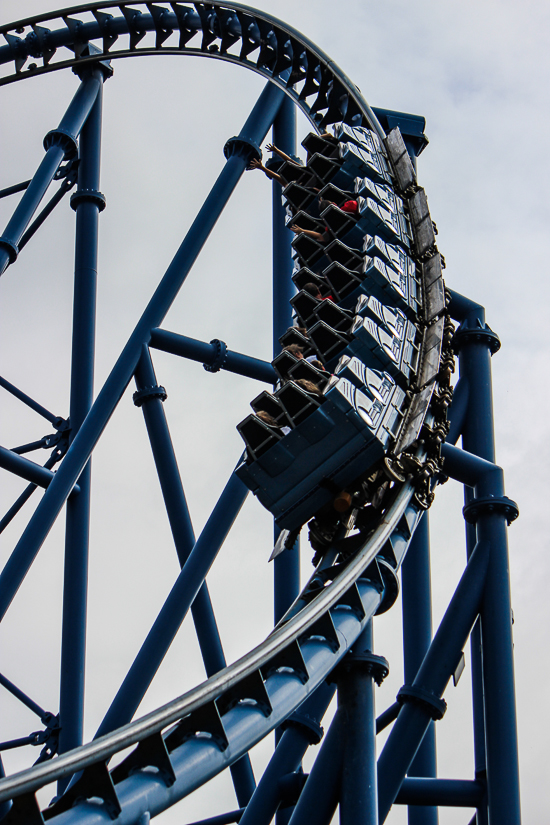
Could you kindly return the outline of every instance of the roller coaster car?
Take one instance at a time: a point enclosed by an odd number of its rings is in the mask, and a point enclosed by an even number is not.
[[[281,431],[266,424],[254,415],[251,414],[237,425],[237,429],[245,442],[247,449],[247,461],[251,462],[255,461],[281,440],[284,437]]]
[[[346,269],[351,270],[357,273],[361,273],[365,271],[367,254],[360,249],[352,248],[348,246],[341,241],[337,239],[324,246],[324,252],[331,263],[336,262],[342,264]]]
[[[302,327],[308,327],[314,320],[315,309],[319,303],[318,299],[308,293],[303,289],[290,299],[290,303],[295,312]]]
[[[354,127],[344,123],[339,123],[334,126],[335,137],[342,143],[353,143],[371,152],[376,152],[382,154],[386,154],[386,150],[375,132],[365,127]]]
[[[297,364],[292,366],[288,372],[289,379],[295,381],[302,379],[309,381],[315,384],[322,390],[328,382],[331,376],[327,371],[318,369],[309,362],[304,359],[300,359]]]
[[[354,356],[344,355],[339,360],[331,379],[333,383],[340,378],[344,378],[374,399],[385,405],[389,402],[394,392],[396,382],[388,373],[367,367],[360,359]]]
[[[319,193],[319,198],[331,201],[338,206],[340,206],[347,201],[356,198],[354,189],[348,190],[343,190],[329,182]]]
[[[402,198],[396,195],[391,187],[372,181],[368,178],[362,177],[357,177],[354,182],[354,191],[355,197],[370,198],[381,204],[392,212],[397,212],[404,213],[404,207]]]
[[[367,177],[379,183],[391,185],[392,179],[388,162],[383,154],[349,142],[339,144],[339,153],[342,164],[338,174],[333,176],[332,183],[338,186],[346,188],[353,188],[354,181],[357,176]]]
[[[349,245],[354,245],[354,243],[362,245],[364,238],[365,232],[360,230],[354,231],[357,221],[357,216],[347,212],[343,212],[337,205],[331,205],[321,212],[321,216],[325,224],[337,238]]]
[[[363,235],[377,235],[387,242],[400,244],[408,250],[411,248],[413,235],[409,221],[404,212],[392,211],[387,207],[371,198],[361,198],[359,205],[359,213],[355,231],[361,230]]]
[[[294,327],[289,327],[286,331],[279,339],[281,346],[285,347],[291,344],[297,344],[301,347],[305,357],[316,354],[316,351],[312,345],[308,337],[299,332],[299,330]]]
[[[279,379],[283,381],[288,379],[289,370],[303,359],[298,359],[295,355],[290,352],[284,350],[272,360],[272,364]]]
[[[362,476],[384,455],[395,437],[402,419],[405,394],[396,384],[386,404],[377,399],[373,399],[344,379],[340,379],[325,392],[324,403],[299,424],[280,441],[249,463],[243,462],[237,469],[237,474],[268,510],[274,515],[279,526],[292,530],[306,522],[334,498],[334,489],[345,489]]]
[[[325,228],[324,222],[318,218],[314,218],[308,213],[302,210],[289,217],[285,220],[286,226],[290,227],[295,224],[304,229],[323,232]]]
[[[332,294],[330,286],[324,277],[315,273],[307,267],[302,267],[292,274],[292,279],[296,287],[299,291],[303,289],[307,283],[312,283],[316,285],[323,296]]]
[[[314,173],[317,178],[321,183],[323,187],[334,179],[341,168],[342,162],[337,154],[335,158],[329,158],[322,154],[315,154],[308,159],[307,166],[308,170]],[[349,176],[345,176],[346,183],[348,183]]]
[[[336,139],[319,135],[311,131],[304,139],[301,144],[306,150],[310,157],[316,154],[320,154],[330,158],[334,157],[338,159],[338,143]]]
[[[380,301],[373,295],[362,294],[359,298],[354,310],[354,315],[364,317],[369,317],[376,323],[382,325],[390,334],[401,337],[407,321],[405,314],[396,308],[390,307]]]
[[[333,371],[342,355],[356,356],[369,367],[389,372],[396,381],[406,387],[416,373],[419,351],[417,328],[407,320],[401,336],[392,334],[369,318],[362,318],[358,316],[355,320],[349,334],[337,332],[321,321],[310,328],[309,335],[327,369]]]
[[[325,400],[323,396],[308,392],[293,381],[288,381],[279,388],[273,395],[281,404],[294,426],[299,425],[319,407]]]
[[[283,189],[283,196],[285,200],[290,206],[293,211],[297,212],[303,209],[314,216],[318,216],[317,194],[309,189],[296,183],[290,183]]]
[[[283,161],[276,171],[289,183],[295,182],[302,186],[307,187],[312,185],[314,180],[314,175],[302,164],[295,163],[290,161]]]
[[[342,309],[331,300],[327,299],[318,303],[314,310],[314,315],[317,320],[323,321],[330,327],[338,332],[349,333],[354,320],[354,314]]]
[[[276,421],[279,427],[291,427],[292,423],[280,402],[269,392],[264,391],[251,401],[250,405],[255,413],[263,410],[273,417]]]
[[[294,251],[301,262],[307,266],[314,266],[322,263],[325,256],[325,246],[317,241],[302,233],[298,233],[291,243]]]

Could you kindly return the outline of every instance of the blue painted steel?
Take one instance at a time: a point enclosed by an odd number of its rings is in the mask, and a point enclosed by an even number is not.
[[[490,540],[492,548],[488,577],[479,623],[472,639],[473,657],[473,692],[476,774],[482,776],[486,766],[487,777],[489,820],[497,822],[520,823],[519,772],[515,704],[511,600],[505,519],[502,514],[488,513],[478,519],[475,534],[478,540]],[[487,335],[484,309],[453,292],[451,310],[462,322],[456,335],[461,375],[470,387],[469,402],[462,429],[462,442],[464,449],[493,463],[495,459],[490,353],[496,349],[494,334]],[[471,547],[475,531],[467,525],[467,542]],[[472,490],[465,489],[465,504],[470,503],[474,498]],[[493,496],[503,496],[502,484],[493,491]]]
[[[424,513],[415,531],[401,569],[404,661],[404,678],[406,684],[412,684],[431,642],[432,636],[431,586],[430,575],[430,546],[428,513]],[[432,720],[408,772],[409,775],[417,777],[436,777],[436,756],[435,725]],[[409,825],[437,825],[438,819],[437,809],[433,807],[414,807],[409,809],[408,816]]]
[[[281,781],[283,777],[298,770],[308,746],[312,744],[312,730],[304,725],[291,720],[285,724],[285,728],[272,757],[259,782],[255,792],[240,821],[242,825],[269,825],[278,809],[281,799]],[[300,708],[298,713],[307,715],[312,721],[321,720],[334,694],[335,688],[324,682]],[[288,809],[283,809],[280,813],[286,814]]]
[[[217,348],[214,344],[202,342],[192,338],[157,328],[152,330],[150,344],[152,348],[167,352],[209,365],[214,362],[217,352]],[[227,350],[220,368],[228,371],[272,384],[276,382],[276,374],[270,363],[239,353]]]
[[[195,544],[195,536],[176,458],[161,397],[150,397],[141,405],[153,454],[166,509],[180,565],[182,569]],[[206,582],[204,580],[191,607],[192,614],[207,676],[211,676],[226,666],[226,661]],[[249,757],[247,755],[230,767],[239,805],[246,805],[254,790],[255,784]],[[148,347],[144,345],[142,353],[136,372],[136,383],[139,390],[156,386],[157,382]]]
[[[339,815],[341,825],[375,825],[377,818],[376,731],[374,684],[373,675],[365,667],[360,654],[373,651],[373,623],[371,618],[338,669],[338,704],[342,734],[344,741],[343,750]]]
[[[433,716],[434,709],[429,702],[440,698],[457,665],[480,608],[489,560],[490,547],[485,544],[478,544],[468,563],[427,653],[413,683],[413,687],[422,689],[427,697],[426,701],[407,701],[399,714],[384,747],[378,763],[379,820],[381,825],[385,820],[395,799]]]
[[[80,158],[77,193],[80,199],[76,206],[75,261],[70,408],[70,440],[74,439],[92,404],[94,375],[99,206],[93,195],[99,188],[101,141],[103,74],[98,68],[90,72],[90,78],[97,87],[94,103],[81,131],[79,154]],[[91,460],[79,476],[80,495],[67,501],[66,520],[60,684],[60,723],[59,752],[67,752],[83,743],[83,726],[86,647],[88,558],[91,487]],[[67,783],[63,780],[57,790],[62,793]]]
[[[41,501],[0,576],[0,619],[3,617],[78,477],[86,464],[95,446],[131,379],[138,362],[142,345],[149,342],[152,330],[160,324],[170,307],[248,163],[248,155],[235,154],[230,157],[155,292],[98,396],[47,492]],[[261,143],[268,131],[284,96],[284,92],[269,83],[260,96],[244,126],[241,135]]]
[[[281,350],[279,339],[288,328],[292,326],[292,308],[289,302],[296,290],[291,278],[293,266],[291,242],[294,234],[285,225],[286,214],[282,204],[280,183],[272,181],[272,208],[273,304],[273,358],[277,356]],[[274,559],[274,623],[277,624],[297,596],[300,590],[300,543],[298,537],[293,545]],[[296,119],[295,108],[290,98],[285,98],[273,123],[273,143],[290,157],[296,154]],[[274,543],[279,536],[280,528],[274,524]],[[278,817],[278,825],[282,825],[282,817]]]
[[[55,474],[50,470],[6,448],[0,446],[0,467],[28,481],[32,482],[41,487],[47,488],[55,477]],[[75,484],[72,493],[74,495],[80,492],[79,484]]]
[[[31,398],[8,381],[0,376],[0,385],[10,393],[43,417],[49,421],[55,426],[58,426],[62,421],[61,417],[56,416],[40,404]]]
[[[7,801],[0,802],[0,821],[7,814],[10,809],[12,804],[10,800],[5,800]],[[6,776],[5,772],[2,759],[0,755],[0,780]]]
[[[406,804],[419,810],[427,806],[478,807],[482,806],[486,791],[485,782],[477,780],[439,779],[412,777],[405,777],[396,800],[396,804]]]
[[[50,721],[52,714],[46,711],[42,708],[13,683],[2,674],[0,674],[0,684],[34,713],[44,722]]]
[[[18,251],[18,245],[24,232],[64,158],[76,155],[76,140],[97,96],[102,81],[93,75],[82,81],[57,129],[47,135],[45,139],[46,153],[36,173],[17,206],[0,240],[0,275],[4,272],[8,265],[16,259]]]
[[[96,733],[97,738],[125,724],[131,720],[183,621],[245,500],[248,490],[233,472],[230,478],[171,590],[120,688]]]
[[[336,809],[339,800],[344,742],[342,733],[341,714],[340,708],[336,713],[331,724],[290,820],[290,825],[329,825]]]

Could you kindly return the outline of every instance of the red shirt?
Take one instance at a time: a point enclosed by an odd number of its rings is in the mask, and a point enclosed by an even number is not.
[[[350,213],[356,213],[358,210],[358,204],[356,200],[349,200],[344,203],[340,208],[342,211]]]

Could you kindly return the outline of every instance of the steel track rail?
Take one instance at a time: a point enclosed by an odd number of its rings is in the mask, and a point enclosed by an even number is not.
[[[277,629],[261,644],[237,661],[209,679],[166,705],[115,731],[50,761],[17,773],[0,781],[0,801],[33,792],[47,784],[109,759],[117,753],[162,731],[216,701],[223,706],[223,698],[229,695],[242,702],[221,715],[222,748],[212,739],[186,735],[183,743],[170,754],[177,780],[169,789],[156,775],[138,770],[140,787],[150,783],[146,804],[151,803],[150,792],[157,798],[154,807],[156,814],[184,796],[236,760],[293,712],[326,677],[358,636],[367,620],[376,612],[383,594],[381,580],[371,572],[363,577],[379,552],[389,547],[397,569],[402,561],[419,516],[418,508],[410,502],[415,489],[408,481],[401,487],[393,503],[368,541],[352,560],[318,596],[285,624]],[[271,709],[251,704],[250,687],[245,684],[256,673],[266,674],[264,682]],[[299,674],[296,664],[296,647],[298,643],[306,672]],[[335,633],[321,627],[320,622],[329,612]],[[135,781],[136,772],[115,787],[121,799],[124,784]]]
[[[0,27],[0,33],[9,42],[0,48],[0,65],[13,61],[15,72],[0,78],[0,85],[58,70],[116,58],[156,54],[187,54],[218,59],[242,65],[259,73],[285,90],[316,127],[340,121],[368,126],[376,131],[382,140],[385,134],[372,110],[358,89],[333,60],[300,32],[271,15],[238,3],[185,4],[172,2],[169,9],[148,2],[126,2],[97,2],[39,15]],[[58,48],[73,50],[75,57],[50,63]],[[156,32],[156,46],[140,47],[139,43],[148,32]],[[130,36],[129,48],[109,51],[120,36]],[[173,32],[180,32],[180,45],[176,47],[162,45]],[[100,18],[87,23],[72,16],[96,11]],[[187,47],[186,42],[202,32],[201,48]],[[42,59],[44,65],[29,64],[33,69],[23,69],[30,57]],[[104,17],[106,9],[120,12],[120,16]],[[89,43],[102,40],[101,47],[94,43],[94,54],[89,54]],[[24,38],[18,37],[17,30],[32,29]],[[238,54],[229,52],[239,43],[241,48]],[[43,24],[60,24],[52,31]]]

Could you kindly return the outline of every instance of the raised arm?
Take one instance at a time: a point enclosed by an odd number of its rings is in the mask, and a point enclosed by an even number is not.
[[[283,177],[277,173],[269,169],[259,160],[253,159],[249,165],[249,169],[259,169],[264,172],[267,177],[278,182],[283,188],[287,185],[287,181]]]

